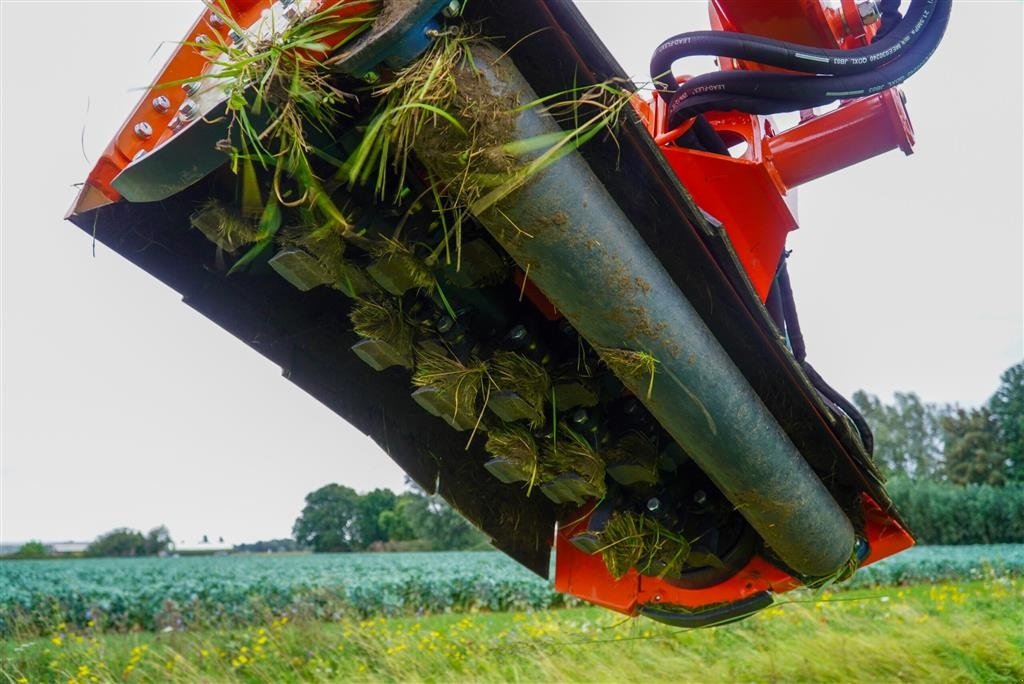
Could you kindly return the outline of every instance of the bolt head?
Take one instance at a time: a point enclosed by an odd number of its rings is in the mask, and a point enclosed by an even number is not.
[[[208,22],[212,28],[222,28],[225,24],[222,18],[218,14],[211,12],[208,16]]]
[[[194,100],[186,100],[181,106],[179,110],[179,115],[185,122],[195,117],[199,110],[199,106]]]
[[[190,81],[183,84],[182,88],[188,96],[192,96],[198,92],[201,86],[200,81]]]
[[[437,332],[444,334],[450,331],[454,326],[455,322],[451,317],[447,316],[442,316],[438,321],[436,325]]]
[[[868,26],[877,22],[880,18],[880,13],[877,5],[874,0],[864,0],[856,5],[864,26]]]
[[[147,121],[143,121],[137,123],[134,127],[134,131],[137,136],[143,140],[148,139],[152,136],[153,132],[152,126]]]
[[[656,497],[652,497],[646,502],[646,506],[649,512],[653,512],[657,511],[660,507],[660,500]]]
[[[694,493],[693,498],[694,502],[700,505],[704,504],[707,500],[707,495],[703,490],[699,490]]]
[[[451,0],[447,6],[442,11],[442,15],[448,18],[451,18],[459,16],[461,7],[459,0]]]
[[[589,418],[589,416],[586,410],[582,408],[578,408],[573,415],[572,420],[575,424],[580,425],[586,423]]]
[[[161,95],[154,98],[151,103],[152,107],[159,113],[166,113],[170,108],[171,103],[168,97]]]

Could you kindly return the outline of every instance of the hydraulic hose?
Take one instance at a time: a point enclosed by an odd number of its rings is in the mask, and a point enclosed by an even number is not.
[[[739,110],[759,114],[769,114],[823,105],[838,99],[864,96],[896,86],[911,76],[926,63],[937,47],[948,24],[952,0],[936,0],[935,13],[924,35],[895,60],[869,72],[847,76],[796,76],[787,74],[737,71],[701,75],[688,81],[673,96],[668,108],[668,127],[672,128],[698,113],[711,110]]]
[[[786,69],[814,74],[845,75],[870,71],[895,59],[906,50],[921,36],[935,12],[936,6],[942,0],[913,0],[905,19],[900,17],[899,13],[887,7],[883,16],[885,35],[866,47],[847,50],[819,48],[758,36],[720,31],[701,31],[679,34],[663,42],[653,53],[650,68],[652,81],[663,90],[676,91],[679,86],[672,72],[672,65],[676,60],[691,56],[708,55],[733,58]],[[909,26],[905,31],[893,32],[896,25]]]
[[[794,297],[786,262],[784,259],[776,278],[776,286],[772,289],[777,292],[786,332],[794,357],[803,369],[814,387],[820,394],[830,401],[852,420],[859,434],[863,445],[868,454],[872,454],[874,450],[874,437],[870,426],[854,404],[829,385],[819,373],[806,360],[806,347],[796,309]]]

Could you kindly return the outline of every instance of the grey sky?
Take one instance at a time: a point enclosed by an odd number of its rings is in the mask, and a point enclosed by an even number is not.
[[[0,252],[2,256],[2,404],[0,424],[0,540],[89,538],[118,525],[146,528],[166,522],[178,540],[210,535],[237,541],[286,536],[307,492],[333,480],[363,490],[377,486],[402,487],[402,473],[373,443],[281,377],[277,368],[180,302],[179,296],[99,244],[92,259],[90,238],[61,218],[90,167],[104,147],[140,94],[132,88],[151,82],[167,51],[151,56],[161,40],[179,40],[202,8],[195,0],[134,2],[12,2],[2,1]],[[1017,2],[962,1],[956,5],[947,38],[931,62],[905,86],[918,141],[916,155],[888,154],[800,189],[801,229],[790,237],[792,276],[811,361],[830,382],[847,395],[860,387],[887,398],[896,390],[916,390],[926,401],[980,404],[995,390],[1000,372],[1024,356],[1022,284],[1022,6]],[[705,1],[586,0],[578,4],[628,72],[643,80],[650,50],[671,33],[707,27]],[[684,71],[707,69],[696,59]]]

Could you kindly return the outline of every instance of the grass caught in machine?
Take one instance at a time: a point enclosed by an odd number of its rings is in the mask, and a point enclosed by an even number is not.
[[[212,242],[227,252],[233,252],[242,247],[256,242],[265,237],[261,231],[257,222],[243,215],[241,211],[215,198],[210,198],[199,207],[191,218],[192,226],[198,229]]]
[[[544,367],[519,353],[507,351],[499,351],[494,354],[488,364],[489,376],[499,391],[512,391],[529,405],[531,411],[530,426],[536,429],[543,427],[545,420],[545,404],[551,392],[551,379]]]
[[[451,215],[451,223],[445,222],[445,243],[454,242],[456,264],[461,250],[461,227],[468,217],[488,210],[538,173],[602,132],[611,131],[629,101],[630,91],[608,83],[560,92],[523,104],[513,96],[496,92],[482,72],[480,59],[494,59],[486,67],[493,68],[508,56],[493,49],[482,37],[464,29],[449,29],[436,36],[434,44],[423,57],[395,73],[394,78],[374,93],[382,99],[377,114],[367,128],[361,143],[342,169],[350,185],[372,185],[376,194],[382,198],[401,190],[413,156],[423,165],[440,216]],[[564,124],[564,129],[523,139],[516,139],[516,120],[522,111],[541,107]],[[388,186],[391,175],[398,179],[393,189]]]
[[[646,398],[650,399],[652,394],[658,361],[653,355],[647,352],[603,347],[595,347],[595,349],[607,367],[618,377],[628,383],[640,383],[646,380],[647,384]]]
[[[486,395],[489,389],[489,382],[486,365],[481,361],[475,359],[468,362],[463,362],[445,349],[432,346],[422,346],[416,349],[415,360],[415,370],[412,377],[413,384],[419,387],[432,387],[452,404],[454,416],[465,415],[474,417],[478,424],[484,410],[479,405],[482,394],[486,405]]]
[[[401,357],[412,361],[413,353],[414,330],[396,303],[386,298],[375,299],[363,298],[355,302],[349,314],[355,332],[362,337],[385,342],[396,350]]]
[[[606,490],[605,479],[605,463],[591,443],[584,436],[563,423],[552,430],[551,440],[545,442],[542,452],[540,473],[542,481],[551,481],[566,473],[576,474],[592,488],[591,497],[602,498]]]
[[[678,575],[690,554],[691,548],[689,541],[679,534],[671,532],[651,517],[628,511],[616,511],[609,519],[605,527],[598,535],[603,545],[599,551],[610,574],[617,579],[622,579],[633,567],[642,574],[663,577],[667,575]]]
[[[513,468],[520,473],[527,484],[527,495],[529,496],[538,479],[540,451],[535,438],[531,431],[522,425],[513,424],[489,428],[485,449],[490,455],[505,461]]]
[[[229,134],[221,147],[231,155],[232,168],[243,177],[252,175],[253,163],[272,172],[271,189],[282,206],[305,206],[316,212],[320,222],[332,222],[347,230],[349,223],[323,187],[312,166],[311,157],[330,158],[312,139],[317,134],[327,139],[353,96],[336,85],[336,77],[322,63],[371,24],[380,8],[376,2],[346,2],[321,11],[306,11],[282,28],[269,24],[249,33],[235,21],[223,0],[208,5],[229,27],[238,40],[219,39],[192,44],[212,64],[205,74],[192,80],[204,88],[218,87],[224,92],[230,125]]]

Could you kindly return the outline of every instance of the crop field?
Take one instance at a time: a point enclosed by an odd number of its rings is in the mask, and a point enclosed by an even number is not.
[[[234,627],[266,623],[281,617],[326,620],[480,611],[520,611],[579,605],[552,590],[551,585],[501,554],[493,552],[450,552],[442,553],[349,554],[25,561],[0,561],[0,635],[46,633],[59,623],[73,629],[95,628],[101,631],[172,630]],[[991,579],[1024,575],[1024,545],[918,547],[862,570],[843,587],[867,587]]]

